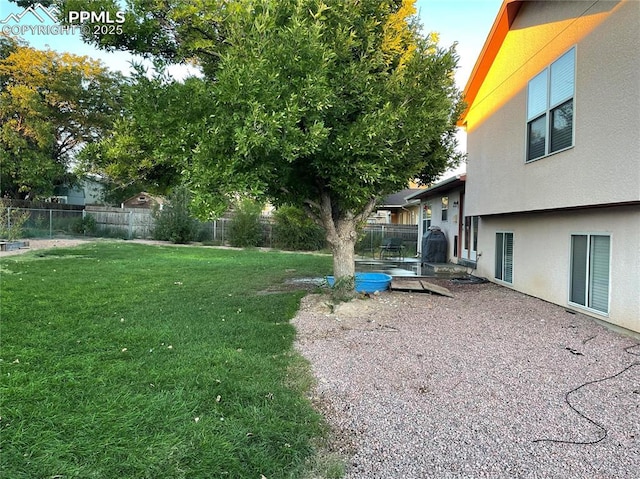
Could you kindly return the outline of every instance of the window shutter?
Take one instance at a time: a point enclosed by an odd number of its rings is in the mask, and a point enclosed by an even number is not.
[[[527,114],[527,119],[530,120],[538,116],[547,110],[547,71],[546,69],[531,80],[528,85]]]
[[[508,283],[513,283],[513,233],[496,233],[495,278]]]
[[[589,278],[590,288],[589,307],[608,314],[609,288],[609,278],[610,236],[591,236],[590,261],[590,267]]]
[[[509,283],[513,283],[513,233],[505,233],[505,248],[504,253],[505,257],[504,262],[504,281]]]
[[[574,87],[574,77],[575,49],[571,49],[551,65],[550,78],[550,107],[553,107],[566,100],[573,97]]]

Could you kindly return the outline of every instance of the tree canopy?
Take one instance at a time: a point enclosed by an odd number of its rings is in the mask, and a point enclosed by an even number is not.
[[[69,171],[70,163],[74,154],[84,145],[98,140],[110,126],[114,116],[118,111],[120,76],[110,72],[98,62],[85,57],[64,53],[37,50],[4,35],[0,35],[0,171],[2,195],[14,198],[36,198],[51,195],[55,186],[73,183],[73,177]]]
[[[106,133],[100,142],[87,146],[78,156],[80,170],[85,172],[98,174],[107,182],[108,194],[120,201],[142,190],[156,194],[167,195],[174,186],[181,183],[185,162],[203,136],[200,126],[207,117],[210,105],[210,93],[201,79],[191,78],[183,82],[170,81],[166,76],[159,74],[154,76],[138,65],[134,74],[122,87],[122,113],[115,122],[112,130]]]
[[[452,78],[458,60],[454,48],[440,48],[434,35],[423,35],[414,15],[413,0],[359,1],[286,0],[173,1],[160,4],[136,0],[130,1],[128,33],[119,38],[99,37],[90,39],[98,45],[128,49],[166,61],[194,61],[202,68],[203,78],[195,80],[207,100],[197,106],[185,104],[186,121],[182,124],[190,139],[184,151],[162,147],[158,135],[149,147],[157,154],[168,151],[195,194],[195,206],[201,214],[209,213],[224,190],[242,185],[278,204],[301,205],[325,230],[334,255],[334,274],[338,277],[353,275],[353,252],[358,225],[368,217],[380,196],[404,188],[411,177],[431,182],[460,157],[455,151],[455,125],[461,110],[460,95]],[[180,115],[162,110],[163,122],[180,122]],[[176,85],[165,85],[163,91],[171,91]],[[66,3],[77,7],[81,0]],[[118,8],[114,1],[109,8]]]

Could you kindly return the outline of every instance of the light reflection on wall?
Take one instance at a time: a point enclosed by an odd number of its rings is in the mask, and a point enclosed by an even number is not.
[[[524,94],[530,79],[590,33],[625,2],[634,0],[618,1],[601,1],[581,16],[576,16],[576,6],[584,11],[585,2],[550,2],[555,9],[545,7],[543,2],[536,2],[538,8],[534,10],[532,5],[524,4],[502,44],[498,53],[465,117],[466,130],[469,134],[484,121],[517,95]],[[579,62],[580,51],[578,46],[576,62]],[[562,8],[556,8],[560,4]]]

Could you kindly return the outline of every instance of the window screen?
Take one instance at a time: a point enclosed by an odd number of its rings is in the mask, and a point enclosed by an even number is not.
[[[569,296],[570,302],[590,308],[603,313],[608,313],[609,307],[610,269],[610,237],[606,235],[571,235],[571,276]]]
[[[496,253],[495,278],[508,283],[513,283],[513,233],[501,233],[496,233]]]
[[[531,161],[560,150],[571,147],[573,143],[573,99],[575,88],[575,49],[573,48],[529,81],[527,92],[527,145],[526,160]]]

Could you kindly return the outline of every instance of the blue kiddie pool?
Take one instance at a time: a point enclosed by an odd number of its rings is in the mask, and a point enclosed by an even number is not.
[[[390,275],[383,273],[355,273],[355,290],[360,293],[373,293],[377,291],[384,291],[388,289],[392,279]],[[326,278],[329,286],[333,287],[335,280],[334,276],[327,276]]]

